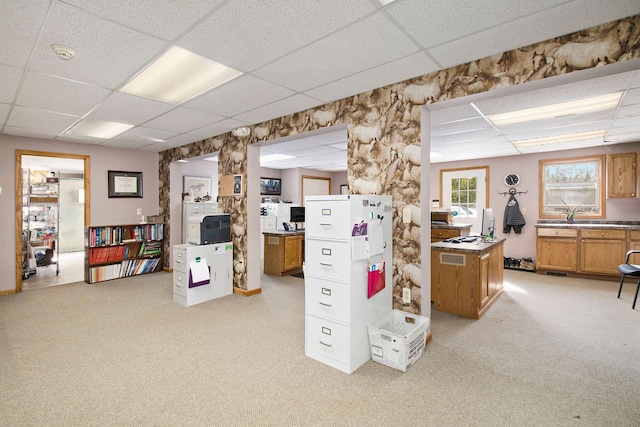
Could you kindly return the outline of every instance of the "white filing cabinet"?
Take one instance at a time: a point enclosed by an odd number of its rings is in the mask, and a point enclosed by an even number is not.
[[[173,246],[173,301],[185,306],[189,306],[231,294],[233,290],[233,242],[223,242],[214,244],[202,245],[182,244]],[[192,262],[197,262],[199,257],[200,262],[205,261],[210,270],[209,277],[210,283],[190,288],[190,271]]]
[[[183,202],[182,207],[182,243],[188,243],[188,230],[189,216],[194,215],[199,215],[218,214],[218,203],[214,202]]]
[[[392,196],[379,196],[341,195],[337,196],[309,196],[305,198],[306,231],[305,238],[305,355],[347,373],[351,373],[371,358],[367,326],[392,310]],[[354,240],[352,233],[354,224],[369,223],[370,238],[378,244],[380,239],[374,239],[373,233],[382,238],[383,246],[374,244],[371,248],[382,247],[381,252],[367,258],[355,261],[359,256],[354,256]],[[370,263],[375,263],[385,261],[385,288],[368,298],[368,268]]]

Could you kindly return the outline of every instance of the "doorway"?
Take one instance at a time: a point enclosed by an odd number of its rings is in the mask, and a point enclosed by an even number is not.
[[[24,211],[24,190],[26,184],[23,177],[23,169],[26,165],[25,160],[33,158],[37,159],[40,163],[47,162],[47,168],[56,171],[65,169],[65,161],[79,164],[81,169],[77,173],[82,175],[82,184],[77,184],[76,197],[84,197],[84,206],[77,218],[72,221],[78,229],[72,232],[84,234],[84,226],[89,223],[90,211],[90,156],[84,155],[24,150],[16,150],[15,167],[16,186],[15,191],[16,208],[15,225],[16,234],[15,238],[16,256],[15,260],[16,276],[16,293],[23,291],[23,264],[30,254],[26,253],[23,243],[23,226],[25,218]],[[65,281],[64,276],[56,273],[47,275],[50,279],[49,285],[68,283],[78,280],[77,268],[83,269],[84,257],[80,255],[81,251],[70,252],[68,256],[62,254],[60,258],[66,258],[66,262],[73,263],[76,274],[72,276],[68,274],[67,277],[72,277],[69,281]],[[39,281],[37,287],[47,286],[47,279]],[[83,191],[79,191],[81,185]]]
[[[451,209],[457,223],[462,223],[471,224],[471,230],[480,234],[482,226],[482,210],[488,206],[488,167],[484,167],[457,169],[445,169],[441,170],[441,195],[442,207]]]

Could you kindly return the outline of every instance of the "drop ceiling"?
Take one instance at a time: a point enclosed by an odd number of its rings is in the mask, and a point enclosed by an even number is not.
[[[536,2],[490,1],[480,7],[473,0],[449,1],[397,0],[384,7],[376,0],[274,1],[251,0],[157,1],[32,0],[25,2],[3,0],[0,21],[0,142],[3,134],[157,152],[303,110],[434,71],[640,13],[639,1],[604,2],[596,0],[545,0]],[[607,127],[607,143],[640,141],[637,117],[640,112],[640,77],[627,69],[614,77],[604,76],[596,82],[567,82],[562,90],[543,88],[529,94],[509,94],[500,100],[485,98],[433,107],[433,151],[441,155],[432,161],[439,162],[522,153],[511,144],[513,138],[551,132],[559,127],[588,128],[596,124]],[[118,91],[128,80],[174,45],[243,71],[241,76],[178,106],[122,93]],[[617,111],[501,128],[493,127],[482,115],[544,102],[561,101],[606,90],[626,91]],[[342,130],[263,147],[262,152],[290,152],[296,159],[262,166],[275,168],[304,167],[328,170],[346,170],[346,131]],[[82,118],[121,122],[136,125],[130,130],[108,140],[70,135],[65,132]],[[57,43],[75,48],[76,56],[64,62],[50,46]]]

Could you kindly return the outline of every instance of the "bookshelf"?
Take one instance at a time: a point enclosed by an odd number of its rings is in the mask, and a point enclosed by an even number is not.
[[[159,223],[155,224],[142,224],[120,225],[94,226],[85,227],[85,282],[94,283],[158,271],[162,270],[162,263],[164,231],[164,224]]]

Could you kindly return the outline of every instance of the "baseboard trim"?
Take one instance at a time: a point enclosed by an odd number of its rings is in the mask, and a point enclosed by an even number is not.
[[[0,296],[4,296],[14,294],[16,293],[15,289],[10,289],[12,290],[8,290],[0,291]]]
[[[250,290],[245,290],[240,288],[234,287],[233,289],[233,293],[236,294],[247,297],[259,294],[261,293],[261,288],[258,288]]]
[[[429,344],[432,340],[432,335],[430,331],[427,335],[426,340],[425,346]]]
[[[173,273],[173,268],[165,267],[162,268],[163,272]]]

